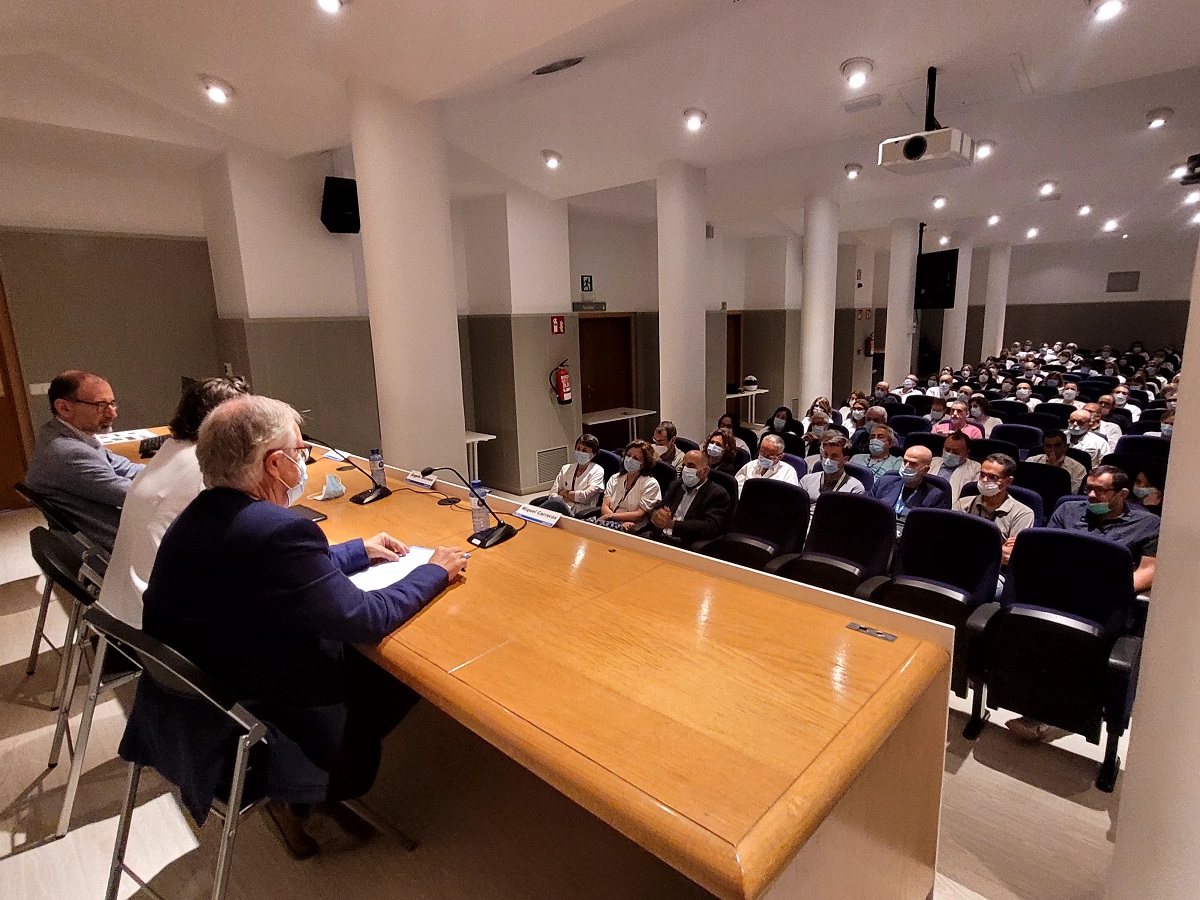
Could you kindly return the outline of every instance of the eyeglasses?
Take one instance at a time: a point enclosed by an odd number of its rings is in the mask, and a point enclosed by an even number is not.
[[[114,412],[118,410],[119,404],[118,400],[104,401],[86,401],[75,398],[64,398],[71,402],[91,406],[102,412],[107,408],[111,407]]]
[[[1005,478],[1005,476],[990,475],[986,473],[980,473],[978,480],[982,482],[993,483],[1001,483]]]

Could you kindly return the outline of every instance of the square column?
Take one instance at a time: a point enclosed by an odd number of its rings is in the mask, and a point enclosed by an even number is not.
[[[981,353],[981,359],[999,354],[1004,345],[1004,334],[1011,256],[1011,245],[995,245],[990,249]]]
[[[950,365],[956,370],[960,369],[965,362],[965,346],[973,248],[973,244],[967,243],[959,248],[958,265],[956,276],[954,307],[944,311],[940,365]],[[925,373],[918,373],[923,377]]]
[[[918,249],[918,223],[913,220],[896,220],[892,225],[889,269],[887,318],[884,351],[884,380],[894,385],[900,383],[912,371],[915,280]]]
[[[799,409],[794,411],[798,417],[816,396],[832,395],[834,332],[836,297],[838,234],[838,206],[827,198],[814,196],[805,202],[803,245],[803,294],[801,310],[801,362],[800,366]]]

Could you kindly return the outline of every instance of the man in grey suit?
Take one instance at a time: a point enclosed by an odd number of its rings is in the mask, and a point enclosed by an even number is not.
[[[86,537],[108,550],[113,546],[123,503],[131,481],[144,467],[114,454],[101,445],[96,435],[111,430],[118,406],[109,383],[97,374],[81,370],[68,370],[53,379],[49,392],[50,406],[54,417],[40,429],[25,480],[27,486],[57,504]]]

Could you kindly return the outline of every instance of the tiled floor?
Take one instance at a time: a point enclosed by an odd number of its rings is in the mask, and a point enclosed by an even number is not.
[[[694,900],[709,896],[426,703],[421,704],[388,740],[380,779],[367,799],[372,808],[419,841],[417,851],[406,853],[395,838],[385,834],[360,847],[349,846],[332,830],[320,856],[300,864],[288,857],[258,812],[251,815],[239,833],[230,900],[341,900],[352,897],[416,900],[652,898]],[[950,717],[937,900],[1100,900],[1109,861],[1117,797],[1092,788],[1098,749],[1073,736],[1050,746],[1024,746],[994,723],[973,746],[958,737],[967,716],[956,710]],[[46,650],[32,679],[24,670],[39,598],[36,569],[28,553],[27,532],[40,520],[31,512],[0,514],[0,897],[4,900],[88,900],[102,897],[126,770],[114,756],[123,725],[122,698],[109,698],[99,707],[72,831],[61,841],[46,842],[58,817],[67,765],[45,769],[55,719],[46,706],[56,673],[57,656]],[[129,847],[128,864],[160,897],[194,900],[208,896],[220,827],[215,818],[197,832],[159,778],[144,777]],[[121,897],[152,897],[126,877]],[[55,605],[52,627],[60,633],[66,619]]]

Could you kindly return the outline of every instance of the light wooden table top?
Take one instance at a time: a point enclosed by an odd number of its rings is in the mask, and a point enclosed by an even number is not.
[[[848,629],[848,616],[738,582],[739,568],[719,566],[732,577],[707,574],[639,549],[644,541],[573,522],[571,530],[528,525],[510,541],[489,550],[473,550],[465,578],[373,650],[376,660],[441,708],[618,830],[722,898],[756,898],[789,862],[927,686],[949,665],[947,652],[933,643],[900,634],[891,642]],[[330,516],[321,524],[332,543],[384,530],[413,545],[462,545],[472,529],[469,505],[438,506],[437,496],[395,480],[392,497],[365,507],[348,503],[363,475],[341,471],[348,495],[330,502],[303,501]],[[338,464],[322,460],[310,466],[310,484],[319,485]],[[683,562],[698,559],[682,552],[666,556]]]

